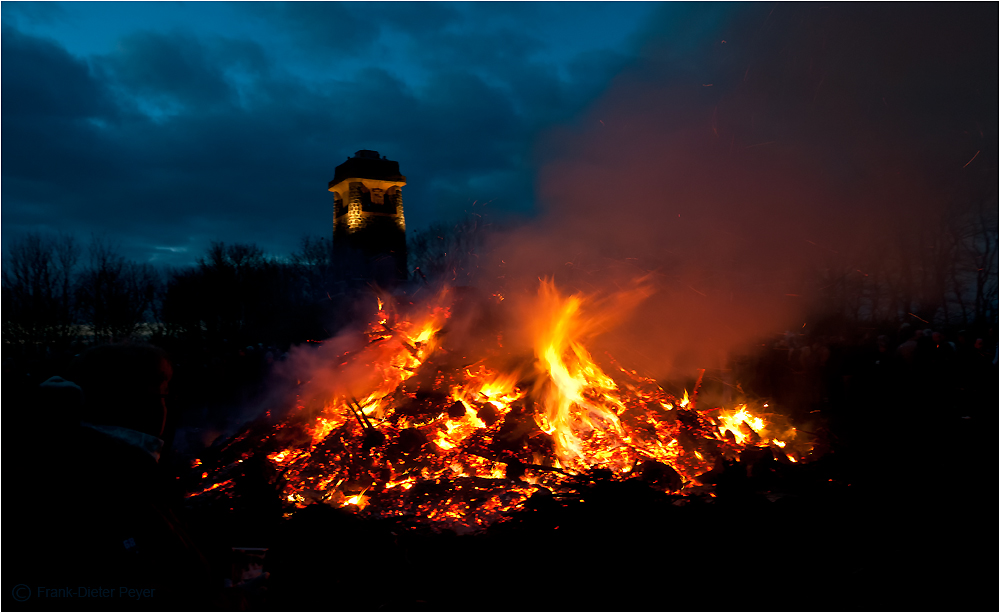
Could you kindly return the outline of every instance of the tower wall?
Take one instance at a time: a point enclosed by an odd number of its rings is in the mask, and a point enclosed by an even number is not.
[[[402,187],[406,184],[405,177],[398,174],[398,164],[384,159],[378,160],[376,152],[358,152],[375,154],[374,158],[351,158],[337,169],[338,182],[331,181],[329,190],[334,193],[333,229],[334,264],[342,280],[359,283],[373,281],[381,285],[391,285],[408,277],[405,229],[405,218],[403,210]],[[346,167],[359,176],[345,176],[342,170]],[[387,168],[396,172],[386,172]]]

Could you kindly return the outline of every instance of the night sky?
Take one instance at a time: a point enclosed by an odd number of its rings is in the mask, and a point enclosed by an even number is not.
[[[4,243],[26,231],[75,233],[84,242],[95,232],[118,242],[126,256],[163,265],[192,264],[212,241],[255,242],[273,255],[289,255],[303,235],[330,236],[332,199],[326,188],[336,166],[359,149],[373,149],[398,162],[409,182],[403,197],[410,232],[457,219],[465,211],[485,205],[496,217],[541,218],[547,210],[573,211],[562,199],[582,174],[610,179],[635,170],[634,162],[610,169],[633,154],[632,139],[657,189],[644,192],[642,207],[659,210],[671,199],[670,173],[658,178],[657,160],[697,161],[685,176],[707,176],[717,162],[699,144],[711,141],[730,156],[744,151],[741,173],[774,178],[790,159],[824,170],[818,183],[796,174],[785,189],[829,184],[828,199],[858,200],[842,185],[869,186],[877,176],[930,177],[931,189],[977,191],[995,182],[997,98],[997,3],[876,5],[672,3],[2,3],[2,230]],[[650,134],[670,152],[653,152]],[[765,169],[752,166],[777,150]],[[979,179],[952,176],[963,169]]]
[[[106,233],[135,259],[180,264],[197,259],[211,240],[255,242],[276,255],[288,254],[304,234],[329,236],[332,206],[327,187],[336,166],[359,149],[374,149],[398,162],[410,182],[404,193],[410,229],[452,219],[475,202],[490,202],[497,210],[530,213],[534,206],[534,144],[540,133],[571,118],[600,95],[641,46],[650,18],[665,9],[654,4],[218,3],[2,3],[3,36],[3,239],[27,230],[74,232],[84,240],[93,232]]]

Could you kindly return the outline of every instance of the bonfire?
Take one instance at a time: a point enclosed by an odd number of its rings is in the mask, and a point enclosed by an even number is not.
[[[652,487],[677,496],[714,496],[711,477],[749,449],[770,451],[779,462],[796,463],[810,458],[812,441],[766,405],[712,406],[698,400],[699,383],[678,397],[665,391],[655,380],[623,366],[610,357],[602,369],[585,343],[612,327],[623,312],[647,295],[641,286],[609,296],[563,295],[551,280],[542,280],[536,297],[516,324],[531,336],[531,353],[505,347],[504,331],[488,329],[491,342],[475,344],[475,356],[451,329],[456,290],[447,288],[421,304],[400,305],[382,296],[359,342],[324,347],[325,357],[307,380],[297,380],[294,396],[228,441],[209,463],[195,460],[202,482],[188,497],[233,496],[235,468],[252,459],[266,458],[268,476],[287,508],[286,516],[311,504],[325,504],[376,517],[409,517],[436,528],[471,534],[506,518],[533,495],[572,496],[581,480],[641,478]]]

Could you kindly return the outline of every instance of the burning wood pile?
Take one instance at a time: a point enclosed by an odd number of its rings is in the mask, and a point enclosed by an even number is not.
[[[381,297],[366,331],[349,342],[331,341],[320,350],[324,356],[309,380],[296,380],[295,399],[280,412],[277,407],[193,464],[201,479],[187,497],[211,500],[235,495],[235,480],[245,462],[260,461],[289,514],[315,503],[344,508],[372,518],[410,517],[435,529],[472,534],[507,518],[536,492],[557,498],[580,497],[581,484],[597,478],[616,481],[638,479],[657,490],[674,495],[712,497],[719,476],[742,459],[754,461],[765,455],[787,465],[809,460],[813,442],[765,404],[755,409],[747,405],[713,406],[697,399],[700,383],[679,398],[665,391],[653,380],[611,361],[605,370],[595,360],[583,342],[609,327],[625,308],[644,297],[642,286],[604,298],[563,294],[548,280],[542,281],[528,314],[517,319],[517,326],[530,334],[533,352],[513,350],[502,329],[478,323],[474,354],[455,324],[463,300],[454,289],[443,290],[432,300],[406,308]],[[502,309],[503,296],[495,295],[490,308]]]

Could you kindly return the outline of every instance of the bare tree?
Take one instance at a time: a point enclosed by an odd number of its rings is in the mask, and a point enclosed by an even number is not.
[[[146,321],[160,281],[157,272],[149,265],[128,261],[119,254],[116,247],[103,238],[94,236],[89,248],[89,262],[82,275],[77,295],[81,308],[93,327],[94,338],[98,341],[114,341],[126,339],[134,335],[141,324]]]
[[[464,286],[473,282],[486,241],[494,226],[480,214],[470,213],[452,226],[440,225],[433,226],[413,237],[408,248],[411,271],[424,278],[440,280]]]
[[[923,322],[930,325],[995,325],[997,314],[997,279],[998,227],[995,201],[971,201],[959,199],[934,211],[903,220],[896,229],[843,254],[830,257],[813,272],[816,283],[816,310],[824,316],[848,322],[880,325]]]
[[[329,297],[334,283],[334,275],[331,245],[329,241],[321,237],[304,236],[301,241],[299,249],[291,254],[291,262],[301,283],[301,289],[304,299],[315,302]]]
[[[300,291],[295,286],[294,275],[288,273],[289,266],[267,256],[261,248],[252,244],[226,244],[216,241],[194,269],[173,272],[164,299],[164,318],[170,327],[190,338],[199,337],[199,342],[218,344],[224,341],[239,344],[280,341],[297,324],[293,296]]]
[[[998,285],[997,281],[998,251],[998,226],[996,201],[988,202],[984,200],[977,203],[972,219],[974,231],[967,243],[967,252],[975,269],[974,319],[977,324],[993,323],[997,316]]]
[[[43,343],[68,344],[74,337],[76,312],[74,298],[75,276],[81,249],[71,235],[48,236],[36,233],[30,233],[13,240],[10,247],[10,264],[3,272],[3,283],[6,300],[4,315],[4,334],[11,342],[36,344]]]

